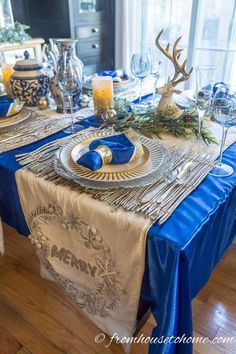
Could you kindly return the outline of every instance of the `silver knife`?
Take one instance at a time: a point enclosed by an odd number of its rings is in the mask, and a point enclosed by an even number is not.
[[[174,183],[163,195],[156,199],[155,203],[160,204],[167,198],[171,191],[175,189],[176,185],[180,185],[185,183],[185,182],[188,178],[191,171],[191,167],[195,164],[193,163],[195,162],[191,161],[187,163],[186,163],[182,170],[179,173]]]
[[[185,163],[176,169],[173,173],[175,176],[175,180],[179,181],[186,177],[189,172],[189,168],[193,165],[193,161],[188,161],[190,162]],[[163,181],[159,186],[150,192],[145,195],[142,199],[140,203],[141,204],[145,204],[154,198],[165,185],[169,183],[167,181]]]
[[[2,140],[0,140],[0,143],[3,143],[16,138],[22,135],[20,134],[16,134],[18,135],[14,135]]]

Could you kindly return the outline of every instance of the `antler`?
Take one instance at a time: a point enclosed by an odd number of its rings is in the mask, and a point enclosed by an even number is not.
[[[179,42],[182,37],[179,37],[175,42],[173,46],[173,54],[171,55],[169,48],[170,48],[170,44],[168,43],[165,49],[160,45],[160,39],[164,31],[164,29],[162,29],[158,35],[155,42],[158,48],[164,55],[170,59],[173,64],[175,69],[175,73],[173,77],[170,81],[173,87],[174,85],[174,87],[179,83],[188,80],[189,77],[193,70],[193,66],[188,73],[186,70],[187,58],[181,65],[178,60],[180,59],[181,53],[184,49],[177,49]],[[179,75],[182,74],[181,78]]]

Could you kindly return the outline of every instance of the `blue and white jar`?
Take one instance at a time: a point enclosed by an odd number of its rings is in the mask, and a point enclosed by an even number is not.
[[[50,78],[43,70],[41,65],[34,60],[28,59],[17,61],[14,67],[14,72],[10,80],[11,90],[15,98],[17,98],[21,101],[24,101],[26,106],[37,106],[37,99],[41,96],[47,96],[49,89]]]

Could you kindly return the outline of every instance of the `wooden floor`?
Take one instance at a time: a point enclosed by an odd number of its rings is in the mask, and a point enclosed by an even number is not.
[[[65,295],[62,289],[55,284],[41,278],[39,274],[39,264],[33,247],[28,240],[20,236],[13,230],[4,226],[6,252],[4,256],[0,258],[0,354],[60,354],[64,353],[73,354],[95,353],[102,354],[112,353],[116,354],[123,353],[121,346],[114,343],[109,347],[105,347],[109,342],[108,338],[101,344],[96,344],[94,338],[101,331],[81,314],[69,297]],[[207,285],[193,302],[194,335],[207,336],[212,339],[216,336],[235,336],[235,343],[228,345],[219,344],[203,345],[195,345],[194,354],[236,353],[236,245],[234,244],[217,268]],[[147,344],[135,344],[132,349],[132,354],[142,354],[147,353]],[[146,336],[150,335],[152,328],[156,322],[151,317],[144,327],[142,331]]]

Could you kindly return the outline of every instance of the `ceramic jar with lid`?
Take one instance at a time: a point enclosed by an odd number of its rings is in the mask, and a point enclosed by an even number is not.
[[[24,101],[27,106],[37,106],[37,99],[41,96],[47,96],[49,89],[50,78],[42,69],[42,65],[38,64],[36,60],[30,59],[21,60],[17,61],[14,67],[14,72],[10,80],[11,90],[15,98],[17,98],[21,101]]]

